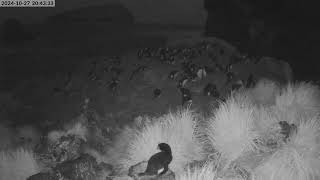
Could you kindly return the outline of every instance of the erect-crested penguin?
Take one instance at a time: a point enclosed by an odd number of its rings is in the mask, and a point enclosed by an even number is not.
[[[153,155],[152,155],[148,161],[147,167],[144,173],[139,173],[139,176],[146,175],[162,175],[166,173],[169,169],[169,165],[171,162],[173,158],[172,155],[171,148],[168,144],[164,143],[160,143],[159,145],[158,143],[158,149],[161,151],[157,153]]]

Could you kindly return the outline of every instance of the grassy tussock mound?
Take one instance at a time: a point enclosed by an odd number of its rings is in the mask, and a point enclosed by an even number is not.
[[[293,135],[290,142],[286,143],[282,147],[269,157],[259,166],[255,170],[255,175],[257,180],[285,180],[289,179],[294,180],[314,180],[320,178],[320,157],[319,159],[320,145],[319,139],[320,135],[320,126],[318,118],[313,118],[305,121],[302,121],[298,127],[297,134]]]
[[[6,151],[4,150],[0,152],[0,180],[24,180],[30,176],[37,173],[41,170],[32,152],[21,148],[13,151]]]
[[[213,150],[214,149],[220,153],[223,160],[227,162],[226,167],[227,169],[228,164],[240,157],[242,155],[247,152],[253,151],[257,148],[254,140],[258,138],[258,132],[254,128],[254,113],[255,108],[247,98],[238,96],[237,98],[231,96],[225,103],[221,103],[219,107],[216,111],[214,116],[209,120],[206,132],[208,138],[208,142],[211,146]]]
[[[157,153],[157,146],[159,142],[164,142],[170,145],[172,150],[173,160],[170,165],[170,168],[175,172],[181,172],[186,164],[195,160],[200,160],[204,158],[204,153],[202,145],[198,139],[197,133],[195,113],[189,110],[182,110],[174,113],[170,113],[158,118],[153,119],[151,123],[144,124],[140,129],[130,128],[125,129],[120,136],[119,141],[113,150],[110,151],[109,157],[114,155],[119,159],[113,159],[119,167],[121,171],[126,171],[131,166],[139,162],[149,159],[153,154]]]

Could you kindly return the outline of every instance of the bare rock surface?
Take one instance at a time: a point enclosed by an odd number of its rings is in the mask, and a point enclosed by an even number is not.
[[[147,161],[144,161],[140,162],[134,165],[129,168],[128,176],[133,177],[138,176],[139,173],[143,173],[146,170],[148,162]]]
[[[68,136],[63,136],[58,139],[57,141],[51,142],[50,142],[45,139],[42,140],[40,144],[38,144],[35,151],[43,162],[49,166],[53,164],[60,163],[78,158],[80,155],[81,150],[80,148],[83,143],[84,143],[83,139],[80,138],[73,135],[66,135]]]
[[[79,158],[59,164],[58,166],[54,168],[55,171],[63,177],[70,180],[95,180],[98,176],[98,165],[95,159],[91,156],[87,154],[82,154]]]
[[[27,178],[27,180],[60,180],[58,176],[58,175],[53,172],[42,172],[38,173]]]
[[[129,170],[128,176],[132,177],[135,180],[174,180],[175,178],[175,173],[169,169],[165,174],[161,175],[139,175],[139,173],[144,173],[147,167],[148,162],[146,161],[142,161],[130,167]]]

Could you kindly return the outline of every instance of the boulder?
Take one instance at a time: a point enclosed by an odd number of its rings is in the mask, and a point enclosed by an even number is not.
[[[54,172],[49,171],[51,172],[41,172],[31,176],[28,178],[26,179],[29,180],[59,180],[58,174],[57,176]]]
[[[276,82],[281,84],[285,84],[293,81],[294,79],[293,75],[293,71],[290,65],[285,61],[279,59],[268,57],[261,57],[263,58],[258,58],[256,61],[242,62],[234,64],[232,68],[232,72],[236,74],[236,78],[234,79],[241,79],[245,81],[249,80],[251,74],[253,76],[253,80],[256,81],[260,79],[268,79]]]
[[[101,162],[99,165],[96,160],[96,159],[88,154],[82,154],[81,156],[73,160],[66,161],[59,164],[55,167],[46,172],[41,172],[31,176],[26,180],[89,180],[104,179],[109,176],[113,172],[113,168],[111,165]]]
[[[144,172],[146,170],[148,162],[147,161],[144,161],[140,162],[130,167],[129,170],[128,176],[133,177],[137,176],[140,173]]]
[[[35,150],[36,154],[38,154],[42,161],[48,163],[48,165],[57,163],[61,163],[66,161],[73,160],[79,157],[81,149],[80,148],[81,146],[84,142],[84,140],[76,136],[72,135],[66,135],[68,136],[64,136],[60,137],[57,141],[51,142],[47,142],[49,141],[45,138],[42,139],[40,144],[37,145]]]
[[[292,82],[294,77],[293,74],[293,72],[291,66],[285,61],[273,58],[267,57],[262,57],[257,66],[262,74],[263,71],[263,75],[269,77],[270,79],[274,79],[282,83],[285,83]]]
[[[134,179],[137,180],[175,180],[175,173],[173,171],[169,170],[166,173],[160,176],[155,176],[157,175],[153,176],[145,175],[135,177]]]
[[[113,177],[107,177],[106,180],[133,180],[133,178],[129,176],[117,176]]]
[[[137,175],[140,173],[144,172],[147,167],[148,162],[147,161],[143,161],[134,165],[129,168],[129,173],[127,174],[135,180],[174,180],[175,178],[175,173],[169,169],[166,173],[160,176],[155,175],[149,176],[151,175]]]
[[[63,162],[68,160],[72,160],[78,157],[80,152],[80,147],[83,142],[83,140],[72,135],[67,135],[69,136],[63,136],[56,142],[51,146],[52,148],[52,153],[57,162]]]
[[[93,180],[97,179],[98,176],[99,178],[99,171],[100,169],[94,157],[91,156],[87,154],[82,154],[79,158],[61,163],[54,168],[54,171],[62,177],[69,180]]]

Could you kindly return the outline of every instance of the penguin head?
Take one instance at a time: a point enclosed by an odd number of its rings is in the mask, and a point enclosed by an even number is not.
[[[168,144],[164,143],[159,143],[158,145],[158,149],[164,152],[172,153],[171,152],[171,148]]]

